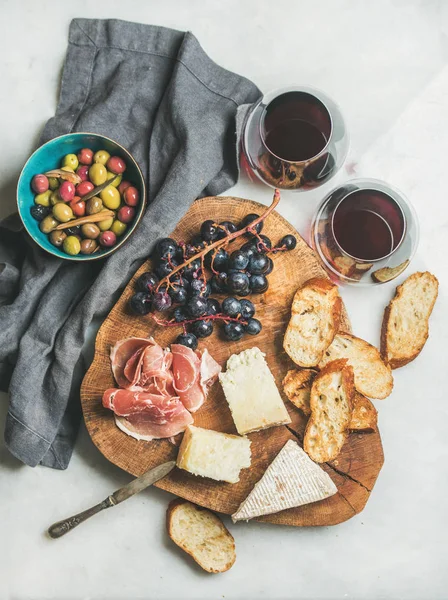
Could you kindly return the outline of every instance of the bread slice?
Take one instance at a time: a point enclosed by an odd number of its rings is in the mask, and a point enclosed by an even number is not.
[[[317,373],[317,371],[310,369],[293,369],[288,371],[283,381],[283,390],[288,400],[304,413],[305,417],[311,415],[310,402],[311,385]]]
[[[355,388],[362,394],[370,398],[383,399],[390,395],[393,387],[393,379],[390,367],[384,363],[378,350],[373,346],[367,342],[348,333],[339,333],[335,337],[332,343],[325,352],[322,360],[319,364],[319,368],[322,368],[330,362],[337,359],[348,359],[348,364],[352,366],[354,373]]]
[[[349,426],[350,431],[357,432],[362,432],[367,433],[377,431],[377,411],[370,400],[358,392],[355,393],[353,400],[353,410]]]
[[[347,360],[334,360],[326,365],[316,377],[312,385],[310,398],[311,416],[306,427],[304,441],[304,449],[313,461],[320,463],[326,462],[334,459],[338,456],[347,437],[353,409],[354,383],[353,368],[347,364]]]
[[[220,573],[229,570],[235,562],[236,556],[234,539],[217,515],[206,509],[200,507],[182,499],[175,499],[168,505],[166,525],[169,537],[183,550],[188,554],[205,570],[210,573]]]
[[[381,350],[384,360],[394,369],[405,365],[415,359],[424,347],[429,334],[429,319],[438,295],[438,279],[429,272],[417,272],[408,277],[397,289],[394,297],[386,308],[383,319],[381,339]]]
[[[330,345],[339,326],[342,305],[337,286],[325,278],[314,278],[307,281],[304,286],[297,291],[294,297],[291,310],[291,317],[284,338],[283,347],[292,360],[298,365],[304,367],[313,367],[319,363],[326,349]]]

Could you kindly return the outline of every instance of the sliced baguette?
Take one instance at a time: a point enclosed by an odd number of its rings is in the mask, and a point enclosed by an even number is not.
[[[304,413],[305,417],[311,415],[310,402],[311,385],[317,373],[317,371],[310,369],[293,369],[288,371],[283,381],[283,390],[288,400]]]
[[[347,360],[335,360],[326,365],[316,377],[312,385],[310,399],[311,415],[306,427],[304,441],[304,449],[313,461],[321,463],[335,459],[340,452],[347,437],[353,409],[354,383],[353,368],[347,364]]]
[[[429,272],[418,272],[413,274],[397,287],[395,295],[384,312],[381,339],[381,350],[383,358],[393,369],[401,367],[415,359],[424,347],[429,334],[429,319],[438,295],[438,279]]]
[[[325,278],[313,278],[306,282],[304,286],[297,291],[294,297],[291,310],[291,317],[284,338],[283,347],[292,360],[298,365],[304,367],[312,367],[318,364],[327,348],[331,343],[339,326],[342,305],[337,286]]]
[[[347,333],[339,333],[335,337],[332,343],[325,352],[322,360],[319,364],[319,368],[322,368],[330,362],[337,359],[347,359],[348,364],[352,366],[354,373],[355,388],[362,394],[370,398],[383,399],[390,395],[393,387],[393,379],[390,367],[384,363],[378,350],[366,341]]]
[[[217,515],[206,509],[200,507],[182,499],[175,499],[168,505],[166,525],[169,537],[183,550],[188,554],[205,570],[210,573],[220,573],[229,570],[235,562],[236,556],[234,539]]]
[[[355,392],[353,400],[353,410],[349,426],[350,431],[355,432],[360,432],[367,433],[377,431],[377,411],[370,400],[358,392]]]

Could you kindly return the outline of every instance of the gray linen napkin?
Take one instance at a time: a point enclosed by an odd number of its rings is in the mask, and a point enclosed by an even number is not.
[[[142,222],[128,242],[108,259],[87,264],[66,262],[46,254],[21,231],[13,217],[0,224],[0,387],[11,392],[5,432],[5,441],[11,453],[30,466],[39,464],[62,469],[68,466],[80,418],[79,388],[84,368],[80,354],[91,320],[106,315],[126,283],[151,250],[155,239],[168,235],[196,197],[219,194],[235,183],[238,175],[236,116],[238,106],[256,101],[260,94],[256,86],[246,79],[223,69],[210,60],[191,33],[121,21],[74,19],[70,26],[68,49],[63,74],[57,115],[46,124],[40,143],[71,131],[96,132],[110,137],[123,145],[134,155],[146,177],[150,202]]]

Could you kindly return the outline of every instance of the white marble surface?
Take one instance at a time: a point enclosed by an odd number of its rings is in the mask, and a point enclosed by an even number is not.
[[[97,502],[131,478],[106,461],[94,447],[83,427],[69,469],[64,472],[21,466],[0,444],[0,597],[19,599],[106,598],[110,599],[159,598],[256,599],[293,598],[439,599],[448,597],[446,498],[448,493],[447,454],[446,349],[448,345],[446,240],[448,233],[448,197],[445,185],[448,161],[448,2],[432,0],[361,0],[277,1],[195,0],[76,2],[0,0],[0,74],[1,78],[0,217],[14,208],[14,187],[19,170],[33,148],[43,123],[54,113],[61,65],[64,57],[69,20],[73,17],[116,17],[192,30],[215,61],[252,79],[264,90],[296,82],[323,88],[340,102],[350,127],[352,146],[349,160],[358,175],[384,178],[402,189],[414,203],[421,221],[421,243],[411,271],[429,269],[440,278],[440,295],[431,321],[431,337],[417,361],[396,372],[394,395],[378,405],[386,462],[364,513],[336,528],[299,529],[253,524],[228,525],[236,539],[238,557],[235,566],[225,575],[207,576],[170,543],[164,531],[164,517],[169,495],[154,488],[84,525],[61,541],[48,540],[43,533],[50,523]],[[377,345],[382,312],[393,291],[395,283],[371,290],[341,289],[356,333]],[[284,194],[280,210],[304,235],[312,211],[325,189],[304,195]],[[242,179],[231,193],[268,203],[271,191]],[[1,427],[6,413],[7,396],[0,395]],[[338,175],[338,181],[349,178],[347,169]]]

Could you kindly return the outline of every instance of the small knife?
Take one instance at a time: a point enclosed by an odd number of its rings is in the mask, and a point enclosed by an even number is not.
[[[148,471],[138,478],[135,479],[109,496],[102,502],[76,515],[53,524],[48,530],[48,534],[53,538],[58,538],[64,535],[89,518],[94,515],[105,509],[116,505],[136,494],[163,478],[176,466],[176,461],[169,461],[158,466]]]

